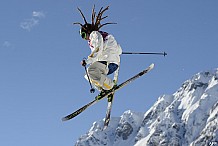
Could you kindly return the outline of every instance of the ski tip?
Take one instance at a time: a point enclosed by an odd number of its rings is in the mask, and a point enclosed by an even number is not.
[[[64,118],[63,116],[62,121],[67,121],[68,120],[65,116]]]
[[[103,129],[104,130],[106,130],[108,126],[104,126]]]
[[[148,67],[153,68],[154,68],[154,63],[153,63]]]

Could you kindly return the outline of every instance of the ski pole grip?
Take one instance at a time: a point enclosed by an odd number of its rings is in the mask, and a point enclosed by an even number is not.
[[[82,62],[82,66],[84,66],[84,68],[87,64],[85,60],[83,58]]]

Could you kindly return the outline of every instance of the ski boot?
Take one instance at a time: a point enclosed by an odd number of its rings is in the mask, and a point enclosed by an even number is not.
[[[114,85],[110,90],[106,90],[102,88],[101,91],[95,99],[99,100],[106,95],[106,94],[111,93],[111,94],[108,95],[109,98],[110,96],[111,95],[113,90],[114,90],[114,87],[115,89],[117,85]]]

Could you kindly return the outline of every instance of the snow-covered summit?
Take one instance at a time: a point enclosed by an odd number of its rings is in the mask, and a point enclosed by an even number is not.
[[[202,72],[195,75],[189,80],[185,81],[181,87],[172,95],[164,95],[158,98],[157,102],[145,113],[139,113],[128,110],[120,117],[112,118],[108,128],[103,131],[103,120],[94,123],[91,129],[84,135],[79,138],[75,145],[80,146],[130,146],[134,145],[139,146],[166,146],[170,145],[175,146],[218,146],[218,68],[212,71]]]

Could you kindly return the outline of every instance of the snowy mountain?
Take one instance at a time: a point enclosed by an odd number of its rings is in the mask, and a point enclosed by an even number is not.
[[[112,118],[108,128],[103,131],[103,120],[94,123],[90,130],[84,135],[79,138],[75,145],[80,146],[154,146],[218,146],[218,69],[212,71],[199,73],[195,75],[189,80],[185,81],[181,87],[172,95],[164,95],[158,98],[157,102],[145,113],[139,113],[128,110],[120,117]]]

